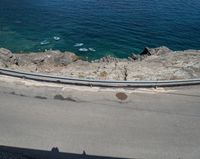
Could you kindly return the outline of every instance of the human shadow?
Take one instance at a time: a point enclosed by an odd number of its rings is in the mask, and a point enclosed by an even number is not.
[[[78,154],[70,153],[59,152],[59,150],[57,147],[53,147],[51,150],[51,151],[40,150],[24,148],[14,147],[4,146],[0,146],[0,159],[128,159],[126,158],[110,157],[104,156],[100,156],[88,155],[84,150],[82,154]]]

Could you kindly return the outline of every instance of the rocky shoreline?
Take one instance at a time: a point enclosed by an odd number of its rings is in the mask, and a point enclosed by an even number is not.
[[[91,62],[83,60],[73,53],[69,52],[52,51],[52,50],[44,52],[23,54],[19,53],[12,53],[9,49],[0,48],[0,68],[8,68],[22,71],[31,72],[45,73],[55,75],[73,77],[80,78],[107,80],[172,80],[183,79],[200,78],[200,50],[173,51],[165,47],[160,47],[158,48],[145,48],[143,52],[140,55],[132,54],[129,58],[125,59],[114,58],[109,56]]]

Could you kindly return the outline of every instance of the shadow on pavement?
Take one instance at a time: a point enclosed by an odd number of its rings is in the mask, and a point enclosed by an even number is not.
[[[111,157],[101,156],[97,156],[87,155],[87,154],[84,150],[82,154],[78,154],[68,153],[59,152],[59,149],[56,147],[52,148],[52,150],[50,151],[39,150],[22,148],[15,147],[1,146],[0,147],[0,159],[126,159],[124,158]]]

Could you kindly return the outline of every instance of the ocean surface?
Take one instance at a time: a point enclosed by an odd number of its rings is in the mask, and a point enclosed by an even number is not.
[[[71,51],[82,57],[90,59],[96,59],[108,55],[122,58],[127,57],[132,53],[140,53],[144,47],[156,47],[164,45],[174,50],[196,49],[200,49],[200,0],[0,0],[0,47],[4,47],[16,52],[42,51],[46,49],[58,49],[62,51]]]

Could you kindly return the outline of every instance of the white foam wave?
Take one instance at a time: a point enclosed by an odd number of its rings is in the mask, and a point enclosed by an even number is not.
[[[84,45],[84,43],[77,43],[73,46],[76,47],[80,47]]]
[[[89,50],[86,48],[80,48],[79,51],[83,52],[87,52]]]
[[[60,37],[56,36],[54,36],[53,39],[57,41],[60,40]]]
[[[50,43],[48,40],[45,40],[39,43],[42,45],[46,45]]]
[[[88,48],[89,51],[95,52],[96,50],[93,48]]]

